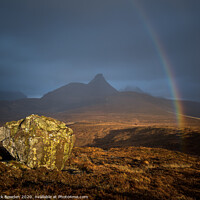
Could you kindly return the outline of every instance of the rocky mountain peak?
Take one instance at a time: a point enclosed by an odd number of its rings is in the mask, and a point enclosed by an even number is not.
[[[100,83],[98,84],[105,83],[106,82],[107,84],[107,82],[104,77],[103,74],[98,74],[93,78],[95,79],[92,79],[89,83],[89,84]]]
[[[92,89],[92,94],[97,94],[99,96],[103,96],[110,95],[114,93],[119,92],[109,84],[104,77],[103,74],[97,74],[88,84],[89,88]]]

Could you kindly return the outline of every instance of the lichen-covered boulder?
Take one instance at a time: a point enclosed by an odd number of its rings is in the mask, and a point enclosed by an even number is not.
[[[69,157],[75,140],[72,129],[66,127],[65,123],[59,121],[51,118],[42,116],[35,115],[31,115],[18,121],[7,122],[1,129],[0,133],[3,145],[12,156],[21,162],[32,168],[37,167],[44,166],[50,169],[57,169],[62,170],[64,167],[66,161]]]

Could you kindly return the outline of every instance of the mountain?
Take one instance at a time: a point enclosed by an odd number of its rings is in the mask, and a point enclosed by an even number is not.
[[[41,98],[41,102],[43,106],[43,109],[46,110],[53,112],[60,112],[60,111],[72,109],[90,105],[98,103],[103,101],[105,97],[111,95],[116,94],[119,92],[111,86],[105,79],[102,74],[97,74],[94,79],[87,84],[79,83],[71,83],[55,90],[46,94]]]
[[[173,115],[174,110],[173,101],[161,98],[154,97],[150,95],[146,94],[142,94],[135,92],[119,92],[112,95],[107,96],[100,102],[86,106],[81,107],[68,111],[63,111],[58,113],[54,113],[52,117],[56,118],[60,120],[65,120],[67,119],[71,121],[99,121],[103,122],[114,121],[119,122],[124,121],[128,122],[129,121],[144,121],[148,122],[152,121],[163,122],[169,118],[174,122],[174,113]]]
[[[12,101],[20,99],[24,99],[28,97],[27,96],[21,92],[13,91],[0,91],[0,101]]]
[[[91,93],[97,97],[104,97],[109,95],[116,94],[119,92],[109,84],[105,79],[102,74],[97,74],[93,80],[88,83],[88,87],[90,92]]]
[[[100,113],[104,116],[111,113],[119,115],[134,114],[140,114],[145,115],[148,121],[150,115],[159,116],[163,116],[164,119],[168,115],[166,114],[174,112],[174,101],[162,98],[154,97],[148,94],[139,92],[119,92],[108,83],[105,79],[102,74],[97,74],[88,84],[80,83],[70,83],[46,94],[41,98],[30,98],[22,99],[14,101],[0,101],[0,123],[12,120],[17,120],[31,114],[61,116],[56,114],[56,113],[60,114],[65,117],[70,113],[85,113],[85,117],[90,111],[95,114]],[[193,116],[198,117],[200,116],[200,103],[188,102],[183,101],[182,104],[186,106],[186,110],[185,114]]]

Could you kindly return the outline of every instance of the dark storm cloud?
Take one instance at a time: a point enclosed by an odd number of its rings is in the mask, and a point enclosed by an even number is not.
[[[196,0],[191,1],[185,0],[169,1],[166,5],[165,1],[151,0],[153,1],[140,1],[142,5],[147,13],[152,24],[159,36],[167,52],[174,67],[174,71],[180,76],[191,76],[198,81],[199,77],[200,69],[199,67],[200,61],[199,55],[200,49],[200,23],[199,25],[200,13],[199,15],[200,2]]]
[[[198,52],[200,52],[199,37],[200,33],[199,14],[200,3],[197,1],[181,0],[173,1],[153,0],[149,1],[145,0],[136,1],[132,0],[60,0],[32,0],[28,1],[24,0],[0,0],[0,76],[0,89],[9,90],[13,89],[20,90],[31,96],[41,95],[46,92],[67,83],[73,81],[88,82],[98,72],[104,73],[105,77],[119,89],[128,84],[136,84],[144,90],[148,91],[156,95],[163,95],[170,98],[170,94],[167,78],[151,37],[147,30],[145,23],[141,18],[138,6],[142,8],[146,14],[149,22],[157,33],[169,58],[181,92],[184,98],[200,100],[200,96],[198,97],[196,90],[199,86],[198,74],[200,74]],[[186,83],[189,79],[190,84]]]

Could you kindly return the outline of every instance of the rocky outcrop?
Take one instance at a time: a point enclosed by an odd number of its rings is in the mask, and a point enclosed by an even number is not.
[[[44,166],[50,169],[55,169],[62,170],[64,167],[66,161],[69,157],[75,140],[72,129],[66,127],[65,123],[58,121],[54,119],[42,116],[35,115],[31,115],[18,121],[7,122],[4,127],[1,127],[0,133],[0,137],[3,145],[10,154],[17,160],[24,163],[28,166],[32,168]]]

